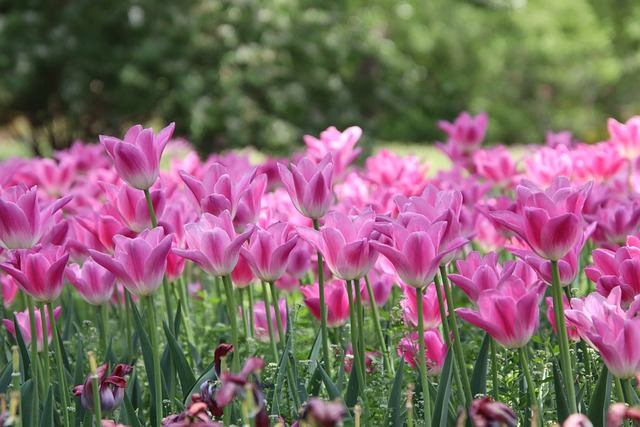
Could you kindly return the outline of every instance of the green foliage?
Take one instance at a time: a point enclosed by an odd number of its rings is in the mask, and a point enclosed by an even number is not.
[[[64,146],[75,138],[97,139],[99,133],[122,135],[124,124],[177,121],[176,135],[184,135],[205,152],[250,144],[267,150],[284,152],[299,144],[303,133],[316,134],[331,124],[341,128],[356,124],[363,126],[369,138],[377,140],[425,141],[441,138],[436,119],[452,119],[462,110],[490,112],[489,140],[508,142],[541,141],[540,129],[573,129],[581,137],[592,141],[604,137],[603,120],[610,115],[624,120],[637,111],[639,81],[640,6],[629,0],[614,4],[603,0],[552,1],[496,0],[419,2],[415,0],[322,2],[307,0],[185,0],[177,3],[169,0],[28,0],[11,0],[0,8],[0,123],[11,123],[20,116],[32,131],[27,137],[35,150]]]

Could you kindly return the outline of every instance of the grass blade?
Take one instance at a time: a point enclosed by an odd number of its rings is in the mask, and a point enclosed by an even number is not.
[[[404,364],[404,358],[401,358],[394,379],[388,402],[387,410],[389,411],[386,422],[386,427],[402,427],[403,423],[402,410],[401,406],[402,402],[402,394],[403,390],[402,386],[403,382]]]
[[[453,357],[453,351],[449,347],[442,372],[440,378],[440,383],[438,386],[433,415],[432,420],[432,427],[446,427],[448,424],[448,401],[449,403],[452,387]]]
[[[491,336],[486,332],[472,373],[470,381],[471,390],[473,396],[479,394],[486,395],[487,371],[488,359]]]
[[[196,379],[177,341],[173,335],[166,322],[164,322],[163,325],[165,334],[167,338],[169,348],[171,352],[171,358],[173,362],[180,380],[181,387],[183,391],[183,399],[185,402],[190,395],[184,394],[191,390],[196,381]]]
[[[594,427],[604,427],[606,424],[606,419],[609,405],[611,399],[612,375],[604,365],[600,374],[596,386],[596,387],[592,394],[587,414]]]

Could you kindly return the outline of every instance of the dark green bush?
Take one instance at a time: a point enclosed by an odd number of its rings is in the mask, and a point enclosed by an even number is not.
[[[428,141],[441,137],[435,120],[453,118],[462,110],[490,112],[489,139],[508,143],[541,141],[545,129],[571,129],[588,141],[603,137],[605,118],[612,115],[622,120],[637,112],[640,87],[639,77],[640,7],[634,1],[578,0],[559,2],[555,0],[402,1],[222,0],[6,0],[0,7],[0,123],[8,124],[20,116],[34,131],[30,143],[37,149],[64,146],[77,137],[95,141],[99,133],[120,134],[130,123],[177,121],[177,133],[193,141],[204,152],[250,144],[271,151],[285,152],[300,143],[302,133],[317,133],[331,124],[340,128],[360,124],[368,138],[377,140]]]

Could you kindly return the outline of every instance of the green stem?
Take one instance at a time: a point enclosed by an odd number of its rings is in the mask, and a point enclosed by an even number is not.
[[[365,374],[366,374],[366,349],[364,337],[365,327],[364,316],[363,311],[362,299],[360,291],[359,280],[352,280],[355,293],[356,305],[356,310],[358,318],[358,328],[359,350],[359,355],[361,359],[361,366]],[[365,375],[363,377],[365,381],[364,385],[366,389],[366,375]]]
[[[41,390],[43,385],[42,373],[40,371],[41,367],[39,366],[40,362],[37,347],[37,333],[36,320],[34,312],[33,301],[31,297],[27,297],[27,304],[29,313],[31,334],[31,377],[34,384],[33,392],[34,405],[35,411],[33,411],[34,425],[38,425],[38,422],[40,413],[39,408],[40,400],[43,390]]]
[[[132,324],[132,309],[131,304],[133,300],[128,290],[125,287],[124,290],[125,316],[125,335],[127,350],[127,356],[129,361],[133,360],[134,355],[133,352]]]
[[[329,348],[329,344],[327,321],[327,308],[325,302],[324,272],[323,267],[323,259],[322,255],[318,250],[317,254],[318,266],[319,304],[320,302],[321,325],[323,350],[324,368],[327,374],[331,377],[331,362]],[[315,230],[319,230],[319,224],[317,219],[313,219],[313,225]]]
[[[48,301],[47,306],[48,312],[51,313],[51,318],[50,323],[52,331],[55,352],[56,360],[56,365],[59,385],[63,423],[64,427],[69,427],[69,421],[68,406],[67,393],[68,395],[66,377],[64,372],[64,368],[61,344],[58,338],[59,336],[55,320],[55,316],[53,316],[53,310],[52,303]]]
[[[100,330],[101,340],[101,344],[103,355],[106,359],[106,357],[108,346],[108,307],[107,303],[102,303],[99,308],[100,313],[99,314]]]
[[[451,341],[449,323],[446,309],[444,301],[443,290],[442,292],[441,282],[437,274],[434,279],[435,283],[436,291],[438,299],[438,304],[442,322],[443,336],[448,349],[452,349],[452,343]],[[458,367],[455,363],[454,365],[453,370],[454,377],[458,391],[462,392],[463,388]]]
[[[428,383],[426,365],[426,353],[424,339],[424,323],[422,289],[415,288],[416,295],[418,322],[418,338],[419,351],[417,356],[418,358],[424,402],[424,419],[426,427],[431,427],[431,406]]]
[[[239,345],[237,321],[236,311],[237,307],[233,293],[233,288],[230,276],[226,275],[227,276],[221,276],[224,284],[227,301],[227,305],[229,313],[231,327],[232,341],[234,348],[234,353],[232,357],[232,369],[234,373],[240,373],[239,360],[241,353]]]
[[[620,379],[618,377],[614,376],[614,383],[616,391],[618,402],[625,402],[623,390]],[[623,422],[623,426],[626,427],[631,427],[629,422],[626,418]]]
[[[351,281],[347,280],[346,284],[348,300],[350,309],[349,313],[351,329],[351,341],[354,359],[353,367],[355,367],[359,385],[359,395],[365,397],[364,388],[364,370],[362,365],[361,367],[361,359],[359,356],[359,339],[356,308],[353,299],[353,287]]]
[[[247,319],[247,309],[245,308],[244,299],[244,289],[240,288],[238,288],[239,303],[241,316],[242,318],[242,322],[245,340],[246,343],[250,335],[249,334],[248,324]]]
[[[499,401],[499,385],[498,368],[497,353],[495,341],[492,337],[489,337],[490,342],[491,360],[492,382],[492,396],[495,401]]]
[[[551,260],[552,274],[552,293],[557,333],[559,341],[560,354],[561,358],[561,367],[563,375],[565,391],[569,405],[570,413],[576,413],[577,409],[576,398],[573,383],[573,370],[570,356],[564,309],[564,305],[562,295],[563,291],[560,282],[558,265],[558,261]]]
[[[537,401],[534,384],[532,380],[530,372],[528,359],[526,346],[519,348],[520,360],[523,372],[526,380],[528,393],[531,407],[536,407],[538,414],[537,418],[539,427],[542,425],[541,420],[542,415],[539,407]]]
[[[632,386],[631,387],[630,379],[626,378],[628,379],[625,379],[621,380],[624,388],[625,396],[627,404],[631,407],[635,406],[636,404],[634,397],[637,398],[637,395]]]
[[[162,397],[162,383],[159,348],[158,343],[158,338],[156,314],[154,299],[154,295],[152,294],[143,298],[147,311],[147,315],[149,323],[149,331],[148,331],[152,349],[153,363],[154,393],[155,402],[154,402],[156,425],[159,426],[163,416]]]
[[[92,373],[92,379],[93,395],[95,426],[99,427],[103,424],[101,422],[102,420],[101,407],[100,403],[99,382],[98,376],[96,373]]]
[[[40,302],[39,306],[41,321],[41,325],[43,333],[43,350],[41,356],[42,356],[43,366],[42,373],[43,371],[44,391],[45,396],[48,391],[49,385],[51,384],[50,377],[49,345],[48,340],[48,336],[47,317],[51,318],[50,319],[50,323],[54,321],[54,317],[52,311],[45,311],[45,304]],[[48,312],[48,316],[44,315]]]
[[[250,332],[252,339],[254,336],[255,326],[255,322],[253,309],[254,305],[254,293],[253,286],[249,286],[247,289],[249,297],[249,307],[251,307],[251,309],[247,311],[249,312]]]
[[[192,317],[191,312],[187,290],[187,286],[183,276],[180,276],[178,283],[178,287],[181,300],[182,316],[182,320],[185,327],[187,338],[191,346],[195,345],[195,340],[191,322]]]
[[[271,323],[268,318],[267,322],[270,341],[271,346],[274,360],[274,363],[278,363],[279,359],[279,355],[276,343],[275,337],[275,333],[272,322]],[[270,307],[271,307],[269,295],[266,282],[262,281],[263,296],[265,303],[265,312],[268,313],[270,312]],[[267,313],[267,318],[269,317]]]
[[[374,326],[380,342],[384,362],[388,375],[393,375],[395,371],[386,345],[386,341],[381,327],[377,304],[376,303],[373,291],[369,280],[368,275],[365,275],[365,281],[367,288],[372,314],[374,321]]]
[[[445,266],[440,266],[440,272],[445,294],[448,309],[450,313],[451,328],[454,336],[453,345],[454,352],[459,370],[464,392],[465,402],[467,407],[470,405],[473,399],[468,376],[458,328],[456,319],[455,308]]]

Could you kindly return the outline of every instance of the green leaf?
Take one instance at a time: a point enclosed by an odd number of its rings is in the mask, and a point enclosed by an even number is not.
[[[357,402],[360,387],[357,374],[357,369],[355,363],[355,359],[353,361],[348,381],[345,399],[345,403],[348,408],[354,407]]]
[[[318,368],[321,375],[330,400],[340,399],[341,397],[338,389],[321,365],[318,365]]]
[[[488,359],[491,337],[487,332],[485,334],[472,374],[470,381],[471,390],[474,397],[479,394],[486,395],[487,371]]]
[[[289,359],[287,353],[290,348],[290,339],[287,339],[287,344],[286,344],[284,353],[281,355],[280,360],[278,366],[278,372],[275,383],[275,387],[270,394],[271,399],[268,399],[268,401],[272,402],[272,406],[271,415],[280,414],[280,399],[282,395],[282,389],[287,366]]]
[[[558,363],[558,361],[554,358],[552,365],[553,371],[553,377],[556,401],[557,416],[560,423],[563,423],[570,414],[570,411],[564,390],[564,384],[562,376]]]
[[[432,427],[446,427],[448,424],[448,401],[449,403],[452,387],[453,357],[453,351],[449,347],[442,372],[440,378],[440,383],[438,387],[435,403],[433,407]]]
[[[290,350],[288,353],[289,360],[289,364],[291,367],[294,382],[296,386],[299,399],[300,403],[308,401],[308,398],[304,384],[305,383],[299,379],[299,374],[293,353]],[[289,386],[293,389],[293,384]]]
[[[83,359],[84,353],[81,340],[78,338],[76,348],[76,363],[73,381],[73,384],[79,385],[84,383],[85,377],[83,370],[84,363],[82,363]],[[75,423],[76,427],[81,427],[81,422],[84,417],[84,408],[81,403],[81,396],[74,396],[73,398],[75,405],[76,410],[75,413]],[[75,325],[77,333],[79,334],[78,327],[79,326]]]
[[[386,422],[386,427],[402,427],[403,423],[402,410],[401,406],[402,402],[402,396],[403,388],[402,390],[404,367],[404,358],[401,358],[394,379],[388,402],[387,410],[389,411]]]
[[[173,327],[173,332],[174,336],[179,337],[180,333],[181,321],[182,305],[182,301],[178,299],[178,304],[176,309],[176,313],[174,318]]]
[[[200,393],[200,389],[201,385],[207,381],[217,378],[215,370],[215,364],[213,360],[205,369],[203,373],[200,376],[195,382],[189,393],[185,395],[184,403],[187,404],[190,397],[193,393]]]
[[[22,362],[23,366],[23,378],[26,379],[30,378],[30,354],[24,340],[15,315],[14,313],[13,319],[15,330],[16,335],[16,339],[20,352]]]
[[[13,369],[12,363],[8,363],[5,367],[0,374],[0,393],[6,393],[8,387],[10,383],[11,385]]]
[[[606,424],[606,418],[611,398],[612,379],[613,379],[611,374],[604,365],[599,376],[595,389],[593,391],[588,410],[587,415],[593,424],[594,427],[604,427]]]
[[[171,352],[172,358],[171,358],[178,374],[183,392],[183,400],[186,401],[191,394],[185,394],[192,388],[196,381],[196,379],[178,343],[169,328],[166,321],[163,324],[165,334],[167,338],[169,348]]]
[[[123,403],[124,409],[122,412],[123,420],[125,423],[131,427],[142,427],[139,420],[134,408],[128,395],[129,394],[125,392]]]
[[[306,390],[308,395],[314,396],[318,394],[322,383],[320,373],[317,368],[318,364],[318,360],[322,346],[321,330],[318,330],[314,343],[307,359],[311,361],[309,371],[312,374],[307,382],[307,386]]]
[[[49,390],[46,397],[42,414],[40,421],[40,427],[49,427],[54,426],[54,419],[53,396],[53,387],[48,387]]]

